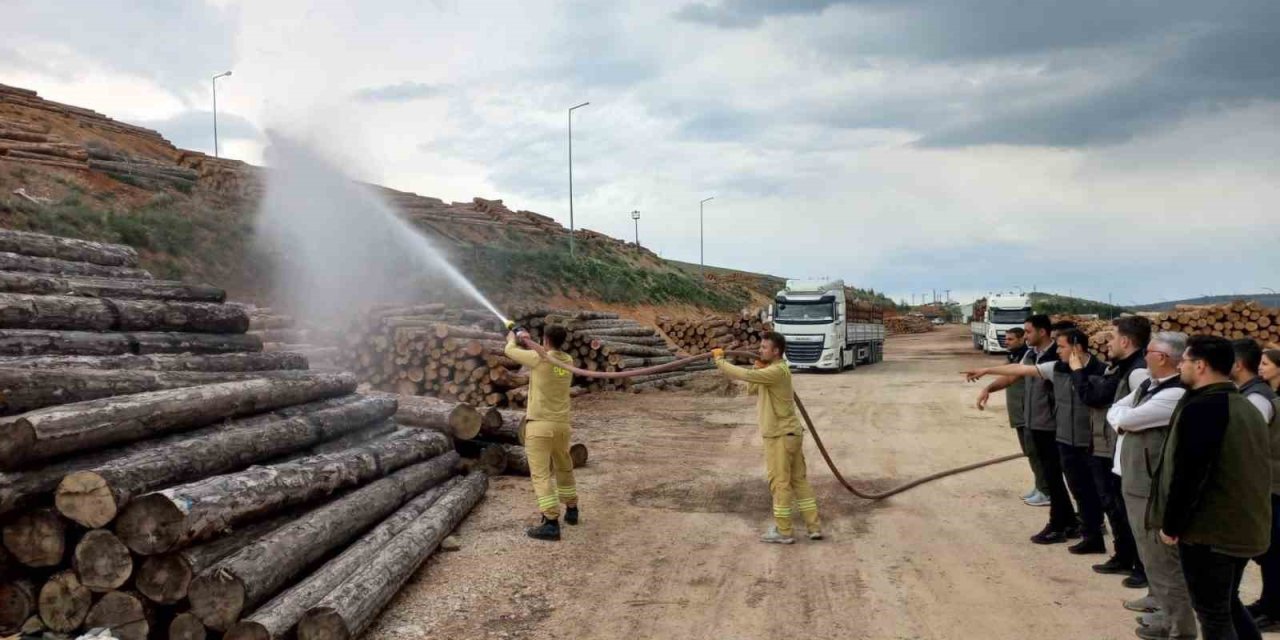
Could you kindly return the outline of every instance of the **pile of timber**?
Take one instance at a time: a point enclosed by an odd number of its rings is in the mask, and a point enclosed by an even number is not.
[[[1172,311],[1155,314],[1152,318],[1152,332],[1170,331],[1181,332],[1190,335],[1213,335],[1233,340],[1240,339],[1253,339],[1265,348],[1280,348],[1280,309],[1266,308],[1253,301],[1238,300],[1227,304],[1215,305],[1178,305]],[[1105,359],[1106,347],[1114,328],[1109,320],[1087,320],[1077,324],[1090,337],[1090,350],[1096,355]]]
[[[771,326],[762,320],[760,310],[745,309],[735,315],[713,315],[695,320],[676,320],[665,317],[658,317],[658,326],[683,352],[690,354],[704,353],[714,348],[753,350],[758,347],[764,333],[772,330]]]
[[[22,121],[0,118],[0,160],[30,163],[74,169],[88,169],[88,155],[85,149],[79,145],[67,143],[61,138],[51,133],[48,125],[27,123]]]
[[[401,406],[396,397],[359,395],[352,374],[309,371],[306,356],[293,352],[260,352],[261,340],[245,337],[251,319],[243,306],[225,303],[222,290],[95,271],[99,269],[136,270],[137,255],[128,247],[0,230],[0,252],[30,269],[0,275],[0,572],[0,635],[55,638],[101,628],[118,640],[157,638],[284,638],[302,623],[351,638],[361,633],[413,572],[483,496],[489,478],[520,452],[505,450],[519,430],[519,417],[479,413],[467,406]],[[486,435],[493,450],[466,466],[455,449],[455,433]]]
[[[279,313],[268,307],[259,307],[252,305],[244,305],[249,316],[250,323],[248,334],[262,340],[264,352],[284,352],[297,353],[306,356],[313,370],[335,370],[338,353],[336,338],[333,332],[305,324],[296,322],[293,316]]]
[[[198,171],[170,162],[164,162],[126,153],[101,144],[91,144],[87,146],[88,167],[115,177],[136,178],[163,183],[174,186],[190,188],[194,186],[199,176]]]
[[[885,317],[883,321],[889,334],[915,334],[926,333],[934,330],[933,324],[926,318],[922,316],[906,315],[908,316],[901,316]]]

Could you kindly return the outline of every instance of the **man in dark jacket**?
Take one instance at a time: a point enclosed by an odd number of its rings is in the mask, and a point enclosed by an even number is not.
[[[1239,392],[1229,377],[1235,358],[1230,340],[1213,336],[1197,336],[1190,338],[1180,369],[1181,380],[1190,388],[1175,411],[1170,432],[1158,465],[1149,516],[1161,525],[1160,538],[1167,544],[1178,546],[1182,568],[1204,639],[1261,638],[1255,623],[1239,599],[1239,587],[1247,561],[1268,550],[1271,529],[1270,474],[1270,437],[1261,415]]]
[[[1111,524],[1115,553],[1107,562],[1093,567],[1096,572],[1107,574],[1128,574],[1124,584],[1131,588],[1145,588],[1147,581],[1126,514],[1120,476],[1113,471],[1117,431],[1106,421],[1106,413],[1115,402],[1126,397],[1148,378],[1144,356],[1151,336],[1151,321],[1141,316],[1128,316],[1116,320],[1106,349],[1110,364],[1101,376],[1087,375],[1086,364],[1081,356],[1073,354],[1069,358],[1074,388],[1090,409],[1093,442],[1090,461],[1090,469],[1104,510]]]
[[[1041,465],[1026,427],[1027,423],[1025,407],[1026,383],[1022,377],[1012,379],[1012,384],[1005,388],[1006,406],[1011,426],[1014,430],[1021,449],[1028,458],[1034,481],[1034,487],[1020,498],[1030,506],[1049,506],[1050,502],[1048,486],[1045,480]],[[1030,349],[1026,342],[1026,333],[1024,329],[1016,327],[1008,330],[1005,339],[1007,363],[1021,363]],[[992,392],[989,387],[984,387],[979,394],[977,405],[979,409],[984,410],[989,401]]]

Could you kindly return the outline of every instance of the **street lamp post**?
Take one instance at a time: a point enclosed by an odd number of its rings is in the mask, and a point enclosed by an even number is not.
[[[223,77],[232,76],[232,71],[228,70],[220,74],[214,75],[211,80],[213,103],[213,121],[214,143],[214,152],[215,158],[219,157],[218,137],[217,126],[216,79]]]
[[[638,237],[638,221],[640,218],[640,212],[637,210],[633,210],[631,213],[631,217],[635,225],[635,242],[638,248],[640,248],[640,245]]]
[[[572,147],[572,114],[574,110],[589,105],[588,101],[568,109],[568,149],[569,171],[570,219],[570,248],[571,258],[575,256],[575,246],[574,241],[575,229],[573,199]]]
[[[704,206],[706,202],[714,199],[714,197],[709,197],[700,201],[700,277],[705,278],[705,243],[704,218]]]

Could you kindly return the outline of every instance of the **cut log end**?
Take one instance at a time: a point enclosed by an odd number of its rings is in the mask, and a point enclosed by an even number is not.
[[[49,629],[59,632],[68,633],[75,631],[84,623],[92,604],[92,593],[88,588],[82,585],[73,571],[64,571],[53,576],[42,587],[38,596],[38,607],[41,618]]]
[[[19,630],[30,617],[36,613],[38,604],[32,585],[26,581],[14,581],[10,582],[0,582],[0,634],[8,634]]]
[[[275,640],[267,628],[263,625],[257,622],[250,620],[243,620],[230,627],[223,637],[223,640]]]
[[[84,622],[90,628],[109,628],[114,638],[121,640],[147,640],[150,628],[147,612],[141,599],[134,595],[119,591],[112,591],[103,596],[90,610]]]
[[[168,634],[169,640],[206,640],[208,634],[206,628],[195,615],[188,612],[175,616],[168,627]],[[264,636],[262,640],[271,640]]]
[[[133,572],[133,560],[128,548],[111,532],[99,528],[87,533],[76,547],[74,553],[73,566],[82,584],[92,591],[101,593],[111,591],[118,588],[127,582]]]
[[[26,454],[34,445],[36,441],[36,434],[34,428],[25,420],[18,419],[0,426],[0,469],[15,469],[22,463]]]
[[[65,551],[66,538],[65,524],[51,509],[38,509],[20,515],[3,527],[3,543],[14,559],[27,566],[36,568],[57,566],[62,562]]]
[[[82,471],[70,474],[61,481],[55,493],[55,505],[60,513],[69,519],[88,528],[102,528],[116,518],[118,506],[106,480],[96,472]]]
[[[179,541],[185,528],[184,515],[169,499],[157,494],[152,494],[133,501],[122,512],[117,523],[116,533],[130,550],[142,555],[154,555],[172,550]]]
[[[214,571],[200,576],[192,581],[188,595],[191,606],[191,612],[196,615],[205,626],[216,631],[224,631],[239,620],[246,604],[247,596],[244,583],[237,578],[225,572]]]
[[[310,610],[299,622],[297,634],[298,640],[349,640],[352,636],[345,623],[339,614],[330,608],[325,607]]]
[[[190,564],[181,554],[174,553],[146,557],[138,569],[136,586],[143,595],[153,602],[168,605],[175,604],[186,597],[193,577],[193,572]]]

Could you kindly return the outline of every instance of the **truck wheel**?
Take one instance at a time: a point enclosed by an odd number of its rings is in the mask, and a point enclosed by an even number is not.
[[[846,370],[847,367],[844,352],[843,350],[838,350],[838,366],[835,373],[840,373]]]

